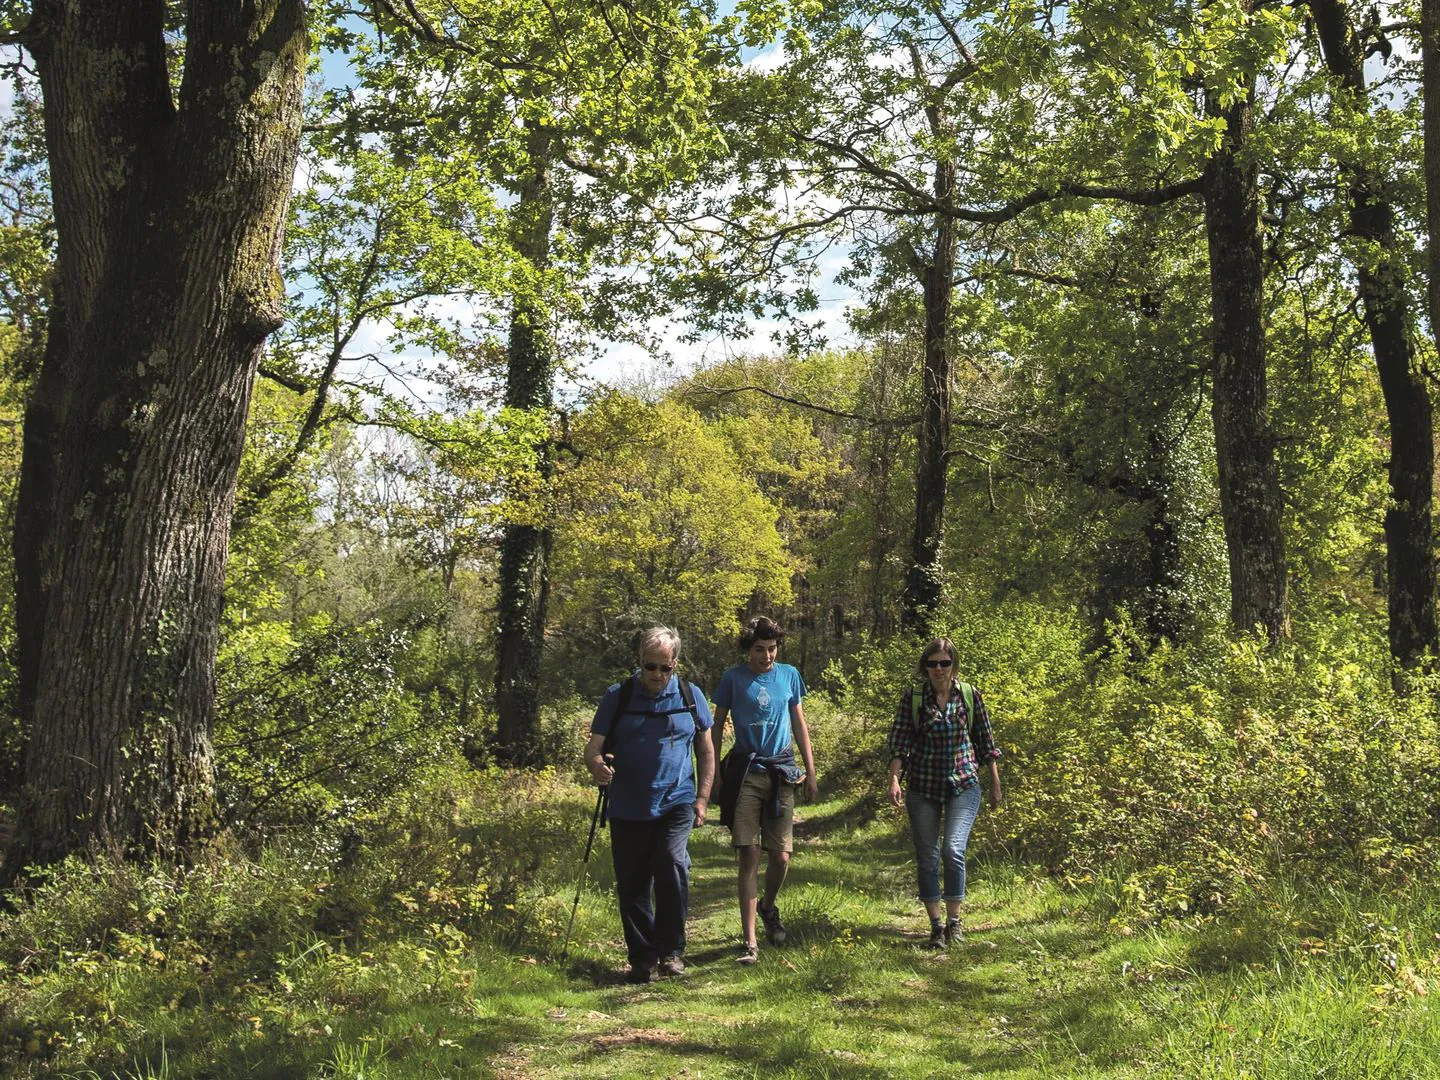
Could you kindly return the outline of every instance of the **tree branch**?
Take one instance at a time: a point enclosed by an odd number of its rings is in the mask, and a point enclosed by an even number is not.
[[[297,376],[291,376],[263,365],[258,370],[259,375],[284,387],[296,393],[306,393],[311,389],[312,383]]]
[[[921,422],[919,415],[890,418],[886,417],[866,416],[835,409],[802,399],[787,396],[760,386],[747,384],[731,387],[716,387],[698,383],[691,383],[693,389],[706,392],[716,397],[723,397],[742,392],[753,392],[773,400],[837,418],[856,421],[875,427],[909,427]]]

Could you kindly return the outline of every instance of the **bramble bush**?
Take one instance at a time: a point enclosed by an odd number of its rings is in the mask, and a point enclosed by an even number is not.
[[[373,622],[345,627],[317,617],[296,634],[284,623],[256,623],[229,635],[220,652],[216,736],[217,782],[228,822],[251,831],[355,816],[412,783],[420,769],[441,759],[465,740],[451,709],[407,689],[404,668],[412,645],[409,632]]]
[[[187,869],[74,857],[37,874],[0,917],[0,968],[12,976],[0,981],[0,1074],[44,1075],[105,1062],[122,1069],[140,1044],[135,1024],[143,1018],[144,1049],[229,1053],[250,1060],[262,1031],[277,1042],[266,1053],[311,1052],[321,1028],[354,1013],[359,1035],[366,1031],[362,1005],[373,993],[409,1000],[433,991],[462,994],[477,954],[499,947],[512,952],[554,953],[564,928],[557,896],[569,889],[588,826],[590,793],[547,770],[523,773],[473,769],[456,754],[416,771],[407,786],[355,813],[344,827],[277,832],[257,854],[217,848],[208,862]]]
[[[1141,914],[1214,910],[1280,873],[1352,873],[1404,882],[1433,868],[1440,853],[1440,734],[1435,677],[1411,676],[1408,694],[1396,694],[1384,640],[1340,619],[1301,627],[1295,639],[1272,650],[1261,640],[1215,633],[1184,647],[1162,644],[1147,653],[1126,626],[1115,627],[1105,650],[1086,652],[1083,623],[1028,602],[1002,604],[953,631],[964,677],[981,688],[1006,757],[1002,765],[1007,804],[999,813],[981,813],[975,846],[1035,859],[1072,881],[1109,883],[1119,904]],[[901,688],[908,685],[921,642],[896,640],[868,645],[845,670],[830,672],[840,710],[863,715],[840,778],[874,803],[880,799],[884,737]]]

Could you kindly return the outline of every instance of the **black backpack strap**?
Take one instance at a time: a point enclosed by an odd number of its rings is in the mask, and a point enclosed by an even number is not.
[[[620,720],[628,708],[633,695],[633,676],[628,676],[620,683],[618,697],[610,728],[604,740],[602,747],[602,758],[612,751],[616,737]]]
[[[629,706],[633,693],[633,676],[628,676],[620,683],[616,706],[609,730],[603,740],[601,753],[603,761],[611,752],[615,742],[620,720]],[[609,786],[601,788],[601,796],[597,806],[598,820],[601,825],[608,825],[608,808]]]
[[[679,678],[679,691],[686,710],[690,713],[698,728],[698,712],[691,684],[683,678]]]

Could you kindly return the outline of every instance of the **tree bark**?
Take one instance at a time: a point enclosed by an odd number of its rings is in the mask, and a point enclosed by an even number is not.
[[[1426,250],[1428,315],[1432,334],[1440,342],[1440,0],[1421,0],[1422,41],[1423,151],[1426,194],[1427,245]]]
[[[1181,641],[1189,620],[1190,610],[1184,591],[1183,554],[1179,523],[1170,497],[1174,488],[1169,450],[1158,432],[1152,432],[1150,440],[1154,471],[1144,482],[1147,488],[1144,500],[1150,504],[1150,516],[1144,528],[1146,551],[1144,591],[1144,622],[1148,639],[1153,645],[1165,640]]]
[[[922,379],[922,411],[917,443],[916,497],[910,561],[901,605],[901,621],[905,630],[923,634],[941,601],[943,580],[941,561],[952,420],[951,409],[953,383],[950,314],[957,260],[956,219],[945,214],[936,221],[934,243],[928,258],[919,268],[924,297],[925,333]],[[934,186],[936,200],[943,206],[954,199],[956,170],[953,160],[936,163]],[[937,135],[943,126],[936,107],[931,108],[930,122]]]
[[[1394,208],[1380,194],[1384,181],[1367,159],[1359,156],[1340,162],[1348,186],[1350,231],[1359,242],[1356,269],[1365,322],[1369,332],[1389,421],[1391,450],[1388,472],[1391,498],[1384,520],[1387,554],[1387,593],[1390,651],[1402,666],[1411,667],[1437,648],[1432,512],[1435,456],[1432,409],[1427,387],[1417,364],[1412,337],[1412,316],[1406,286],[1408,258],[1397,237]],[[1354,32],[1346,6],[1333,0],[1314,0],[1310,3],[1327,68],[1339,83],[1347,103],[1362,115],[1369,111],[1364,65],[1365,39]],[[1440,212],[1429,207],[1437,197],[1430,175],[1432,153],[1430,103],[1427,95],[1426,123],[1427,216],[1432,238]],[[1430,286],[1432,314],[1436,304],[1436,276],[1432,268]],[[1435,75],[1426,69],[1426,89]]]
[[[539,685],[542,667],[553,531],[547,524],[511,523],[503,530],[500,555],[496,664],[497,754],[509,764],[528,764],[536,754],[539,724]],[[515,212],[517,250],[536,272],[532,289],[516,298],[511,322],[505,405],[519,409],[549,411],[553,408],[555,356],[548,309],[541,295],[541,277],[548,264],[554,212],[551,188],[552,140],[541,128],[531,126],[528,142],[531,171],[522,183]],[[542,484],[549,480],[553,466],[549,445],[540,446],[537,468]]]
[[[1212,409],[1219,474],[1219,494],[1230,569],[1232,625],[1245,632],[1260,626],[1272,642],[1289,634],[1285,546],[1281,523],[1282,501],[1269,422],[1263,307],[1263,274],[1258,167],[1246,157],[1253,124],[1254,78],[1244,98],[1225,108],[1207,99],[1207,111],[1224,119],[1227,130],[1221,147],[1207,165],[1203,185],[1210,268],[1213,332]]]
[[[173,98],[166,64],[165,0],[40,0],[25,40],[39,69],[54,199],[58,274],[45,358],[28,406],[15,535],[20,704],[29,735],[16,835],[7,854],[5,874],[88,847],[182,855],[212,824],[214,661],[230,520],[250,393],[262,339],[281,322],[280,241],[299,140],[306,38],[302,0],[191,3],[187,8],[184,71]]]

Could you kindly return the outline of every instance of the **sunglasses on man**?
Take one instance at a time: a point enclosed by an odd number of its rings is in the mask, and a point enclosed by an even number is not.
[[[672,673],[677,666],[673,664],[669,665],[660,664],[655,662],[647,662],[643,664],[644,670],[651,672],[660,671],[661,673],[668,674]]]

